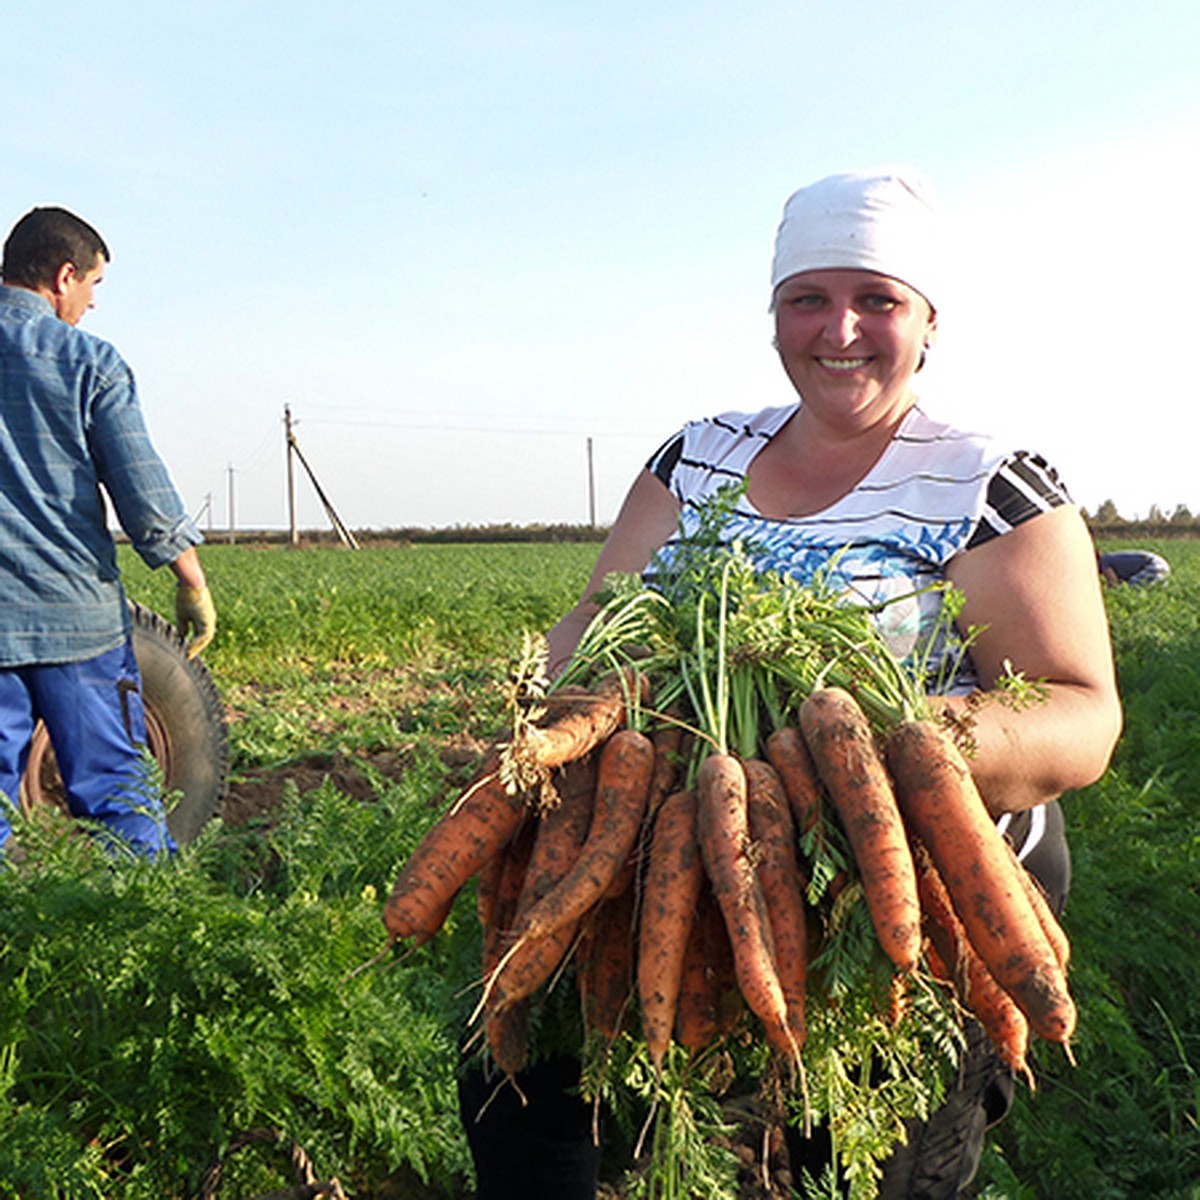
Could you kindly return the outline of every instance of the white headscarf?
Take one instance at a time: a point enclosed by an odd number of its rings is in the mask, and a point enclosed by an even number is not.
[[[795,192],[788,200],[777,234],[771,280],[772,300],[779,283],[801,272],[822,269],[865,269],[897,279],[920,293],[934,308],[940,289],[940,223],[931,190],[918,173],[905,168],[833,174]]]

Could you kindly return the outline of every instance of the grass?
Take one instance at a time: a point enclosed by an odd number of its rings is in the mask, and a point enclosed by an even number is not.
[[[306,1148],[321,1179],[337,1174],[351,1195],[445,1198],[469,1193],[469,1163],[454,1107],[453,1074],[476,948],[471,898],[464,894],[445,935],[398,964],[350,974],[381,949],[380,896],[458,779],[437,753],[449,737],[493,735],[500,710],[499,683],[525,629],[545,629],[578,595],[598,548],[563,544],[292,550],[213,545],[204,551],[222,623],[206,659],[231,709],[235,773],[288,764],[312,754],[404,747],[409,768],[400,780],[377,779],[369,803],[350,800],[330,784],[287,794],[277,827],[230,830],[216,823],[168,869],[107,860],[86,840],[40,826],[24,831],[27,863],[0,876],[0,1196],[142,1200],[195,1196],[202,1174],[239,1133],[262,1125],[283,1130]],[[975,1188],[986,1200],[1200,1198],[1200,840],[1196,826],[1200,724],[1200,541],[1153,544],[1173,565],[1172,579],[1158,589],[1108,591],[1127,725],[1109,776],[1065,802],[1076,871],[1065,922],[1074,944],[1072,985],[1081,1013],[1074,1068],[1058,1054],[1038,1054],[1039,1085],[993,1134]],[[250,1196],[292,1182],[279,1154],[251,1148],[230,1161],[220,1194]],[[122,557],[130,594],[168,614],[171,580]]]

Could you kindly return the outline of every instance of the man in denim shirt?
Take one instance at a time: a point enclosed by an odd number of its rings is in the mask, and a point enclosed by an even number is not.
[[[95,820],[141,855],[152,856],[174,850],[159,796],[147,787],[143,750],[145,726],[129,616],[101,487],[135,550],[150,567],[168,565],[177,578],[176,617],[194,655],[214,636],[216,617],[196,548],[202,540],[147,435],[131,371],[113,346],[74,327],[94,302],[94,290],[111,255],[96,229],[62,208],[36,208],[17,222],[4,244],[0,292],[0,856],[11,832],[9,802],[15,805],[35,722],[45,721],[73,815]]]

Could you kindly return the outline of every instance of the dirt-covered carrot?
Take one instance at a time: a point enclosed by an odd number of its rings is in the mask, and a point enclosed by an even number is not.
[[[509,840],[527,809],[525,796],[509,793],[497,774],[497,759],[491,756],[481,772],[447,812],[428,831],[400,871],[381,916],[392,941],[412,937],[422,940],[435,935],[460,888]]]
[[[799,729],[793,725],[784,725],[773,731],[766,740],[765,747],[767,759],[779,774],[792,812],[798,836],[802,839],[812,836],[817,842],[818,851],[824,846],[822,811],[822,785],[810,752]],[[845,871],[837,871],[829,881],[828,892],[835,898],[845,886]]]
[[[577,922],[602,897],[633,848],[645,813],[654,764],[654,745],[648,736],[629,727],[615,733],[605,742],[599,751],[591,822],[586,840],[573,866],[553,888],[520,914],[513,932],[519,937],[544,937],[564,925]]]
[[[499,925],[506,927],[510,924],[515,911],[515,905],[532,841],[533,818],[531,812],[524,815],[506,845],[480,868],[477,874],[476,903],[478,920],[484,929]],[[515,878],[518,866],[522,874]]]
[[[806,997],[808,956],[807,915],[803,892],[804,883],[798,856],[794,819],[779,774],[769,762],[750,758],[743,765],[746,776],[749,828],[755,847],[756,868],[768,913],[777,971],[786,1001],[789,1025],[798,1046],[803,1046],[806,1035]]]
[[[940,975],[952,983],[963,1005],[979,1021],[1001,1060],[1016,1074],[1022,1075],[1032,1089],[1035,1082],[1028,1064],[1029,1023],[1011,996],[1001,988],[973,948],[957,915],[945,886],[926,848],[918,843],[914,855],[918,876],[918,887],[930,948],[927,952],[936,975]]]
[[[696,797],[693,791],[687,790],[674,793],[662,804],[655,820],[643,891],[639,927],[637,977],[644,1038],[654,1067],[661,1071],[674,1026],[682,979],[684,955],[704,872],[697,839]]]
[[[495,881],[486,900],[478,904],[477,910],[482,928],[482,964],[484,978],[488,975],[503,955],[510,941],[509,933],[524,887],[538,822],[532,818],[523,822],[514,836],[489,867],[489,876],[494,875]]]
[[[580,997],[585,1031],[597,1031],[607,1041],[611,1042],[623,1028],[633,990],[636,934],[636,895],[633,888],[628,888],[617,896],[601,900],[587,917],[577,959],[576,979]]]
[[[1037,1034],[1047,1039],[1066,1044],[1074,1031],[1076,1012],[1064,974],[1020,880],[1010,854],[978,792],[965,759],[940,727],[929,721],[910,721],[896,727],[889,735],[885,750],[907,826],[928,850],[971,943],[999,985],[1013,997]]]
[[[728,931],[739,986],[748,1007],[759,1018],[770,1045],[793,1064],[800,1065],[800,1049],[789,1025],[787,1006],[774,960],[769,920],[759,881],[750,858],[746,776],[740,761],[730,754],[712,753],[702,761],[697,781],[698,827],[703,862]]]
[[[697,902],[697,908],[685,950],[682,987],[678,1002],[675,1035],[677,1041],[691,1052],[698,1053],[732,1030],[745,1012],[745,1005],[738,986],[729,935],[709,882],[705,877]]]
[[[680,749],[684,733],[677,721],[671,720],[658,725],[650,735],[654,746],[654,766],[646,808],[646,816],[636,842],[607,889],[606,896],[615,897],[632,885],[648,852],[648,841],[653,825],[653,817],[664,800],[673,792],[680,773]]]
[[[1052,947],[1059,965],[1065,972],[1069,964],[1071,951],[1069,938],[1054,912],[1040,882],[1021,864],[1010,844],[1005,840],[1005,844],[1018,877]]]
[[[552,891],[576,862],[590,827],[596,772],[591,756],[567,765],[559,788],[560,802],[537,817],[534,839],[513,924],[519,923],[522,915]],[[485,978],[485,993],[480,1007],[496,1012],[533,993],[556,970],[574,938],[577,922],[562,928],[557,936],[514,939],[510,931],[505,952]]]
[[[769,735],[765,744],[767,758],[781,778],[798,833],[802,836],[808,833],[820,822],[821,796],[821,783],[807,745],[800,730],[793,725],[782,725]]]
[[[580,693],[573,691],[560,703],[556,703],[554,692],[547,698],[548,714],[541,724],[527,726],[522,729],[518,744],[512,748],[516,754],[543,767],[556,767],[578,759],[601,745],[626,722],[628,700],[641,703],[648,695],[648,678],[632,667],[603,677],[590,692]]]
[[[501,1010],[492,1012],[488,1015],[485,1028],[489,1051],[496,1066],[507,1076],[514,1076],[527,1064],[529,1023],[531,1003],[527,997]]]
[[[800,708],[800,727],[820,776],[845,829],[861,878],[867,904],[880,945],[900,970],[913,970],[920,955],[920,915],[912,856],[891,783],[864,712],[849,693],[839,688],[829,687],[812,691]]]

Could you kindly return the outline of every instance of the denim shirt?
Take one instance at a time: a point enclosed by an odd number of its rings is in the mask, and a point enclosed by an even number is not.
[[[202,540],[146,431],[131,370],[111,345],[58,319],[49,301],[29,289],[0,285],[0,668],[86,660],[121,644],[130,627],[103,490],[137,554],[152,568],[167,564]]]

